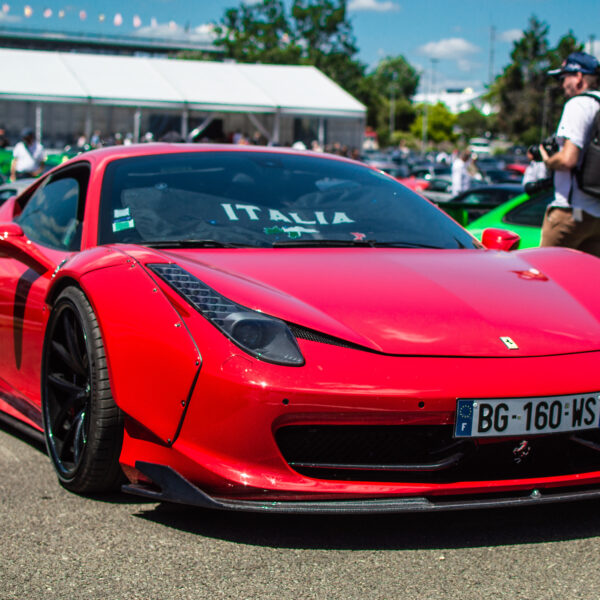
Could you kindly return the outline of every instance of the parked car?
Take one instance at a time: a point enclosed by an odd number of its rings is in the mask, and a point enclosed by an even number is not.
[[[424,165],[417,165],[410,168],[410,175],[423,179],[444,178],[451,178],[451,166],[444,164],[428,164]]]
[[[256,146],[146,144],[94,150],[59,166],[0,207],[0,416],[14,426],[44,439],[59,482],[74,493],[93,494],[119,489],[149,498],[224,510],[293,513],[374,513],[523,505],[600,497],[600,304],[591,300],[590,283],[600,279],[600,261],[589,255],[556,248],[507,253],[519,237],[496,229],[483,232],[484,245],[428,201],[373,168],[336,156]]]
[[[434,178],[427,180],[423,180],[428,184],[421,191],[422,195],[432,202],[441,203],[447,202],[453,197],[452,192],[452,181],[448,178]]]
[[[465,226],[474,219],[478,218],[493,208],[514,197],[523,193],[523,187],[519,184],[504,184],[482,185],[477,184],[468,190],[453,197],[441,204],[441,208],[462,225]]]
[[[506,202],[479,218],[473,221],[467,226],[467,230],[480,239],[483,232],[486,228],[500,228],[510,230],[520,235],[520,248],[539,247],[541,232],[541,228],[545,212],[548,205],[554,197],[553,189],[549,189],[531,196],[525,193],[518,196]]]
[[[506,183],[513,183],[520,184],[524,175],[508,169],[486,168],[482,168],[480,171],[482,175],[483,181],[489,184]]]
[[[491,155],[492,152],[490,142],[487,138],[471,138],[469,141],[469,150],[474,153],[478,155]]]
[[[27,187],[36,180],[33,178],[26,178],[11,182],[7,182],[0,185],[0,205],[2,204],[11,197],[17,195],[27,188]]]

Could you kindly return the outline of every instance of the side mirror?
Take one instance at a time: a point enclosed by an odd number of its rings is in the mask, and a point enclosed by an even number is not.
[[[492,249],[506,251],[510,251],[518,249],[520,242],[520,236],[512,231],[496,228],[486,228],[482,234],[482,244],[488,249]]]
[[[20,225],[16,223],[12,222],[6,223],[0,223],[0,240],[5,240],[8,238],[19,237],[23,237],[24,233]]]

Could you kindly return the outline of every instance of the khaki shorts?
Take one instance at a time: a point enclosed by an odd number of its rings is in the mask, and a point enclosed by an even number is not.
[[[576,220],[573,215],[573,209],[549,206],[546,211],[542,227],[540,247],[556,246],[572,248],[600,257],[600,217],[595,217],[585,212],[581,212],[581,220]]]

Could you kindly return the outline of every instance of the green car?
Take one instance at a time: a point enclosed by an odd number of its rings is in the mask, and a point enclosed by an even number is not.
[[[518,196],[506,202],[467,225],[466,229],[480,240],[484,228],[497,228],[510,230],[518,234],[521,239],[519,248],[539,247],[542,224],[546,208],[555,195],[552,187],[530,196],[526,193]]]

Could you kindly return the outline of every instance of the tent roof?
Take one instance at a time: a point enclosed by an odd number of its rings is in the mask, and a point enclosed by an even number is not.
[[[0,62],[3,66],[0,82],[0,99],[41,101],[87,102],[120,106],[186,108],[197,110],[221,112],[256,112],[271,113],[278,110],[285,114],[363,117],[366,111],[364,106],[314,67],[304,66],[261,65],[172,59],[6,49],[0,49]]]

